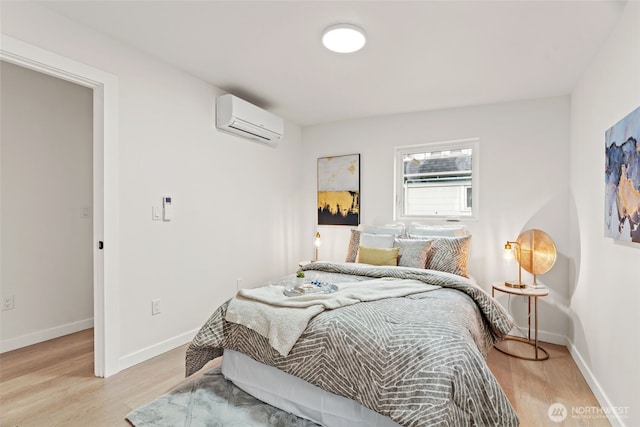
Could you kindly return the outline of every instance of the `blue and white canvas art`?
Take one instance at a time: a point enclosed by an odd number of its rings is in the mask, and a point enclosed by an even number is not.
[[[640,106],[605,132],[605,236],[619,240],[640,243]]]

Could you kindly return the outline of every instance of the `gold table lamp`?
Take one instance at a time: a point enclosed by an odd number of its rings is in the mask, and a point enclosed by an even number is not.
[[[527,286],[522,281],[522,263],[520,263],[521,255],[521,248],[520,244],[516,241],[507,241],[504,247],[505,251],[512,251],[512,244],[516,247],[518,255],[514,257],[518,260],[519,269],[518,267],[518,281],[517,283],[505,281],[505,285],[509,287],[516,288],[523,288]]]
[[[319,232],[317,232],[315,236],[314,247],[315,245],[315,257],[314,262],[316,262],[318,261],[318,257],[319,247],[321,244],[321,237]]]

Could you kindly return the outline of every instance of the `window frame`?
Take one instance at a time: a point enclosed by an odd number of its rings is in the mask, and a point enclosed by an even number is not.
[[[479,138],[468,138],[455,140],[425,143],[403,146],[399,146],[395,148],[394,166],[394,220],[399,221],[430,220],[463,221],[478,220],[479,216],[479,176],[480,172],[479,167],[480,163],[479,142]],[[406,215],[405,210],[404,169],[403,159],[405,155],[430,152],[453,150],[458,150],[460,149],[472,149],[471,196],[472,208],[468,207],[467,200],[464,196],[464,210],[469,209],[470,215],[439,215],[435,214],[431,215]],[[462,187],[462,192],[466,194],[468,186]]]

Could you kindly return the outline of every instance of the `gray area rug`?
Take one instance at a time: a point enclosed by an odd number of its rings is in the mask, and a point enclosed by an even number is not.
[[[221,374],[220,368],[215,368],[196,379],[192,380],[147,404],[133,411],[127,415],[127,420],[136,427],[199,427],[203,426],[248,427],[277,426],[282,427],[309,427],[318,425],[310,421],[303,419],[262,402],[238,388]]]

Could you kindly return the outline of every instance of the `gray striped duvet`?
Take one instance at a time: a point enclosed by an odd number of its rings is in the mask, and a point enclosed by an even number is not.
[[[398,267],[374,267],[356,264],[313,263],[306,266],[307,276],[334,283],[361,281],[376,277],[394,277],[420,280],[442,288],[400,298],[392,298],[362,303],[323,312],[312,319],[307,328],[287,356],[282,356],[268,344],[267,339],[246,327],[224,321],[228,302],[219,307],[201,329],[188,348],[186,356],[186,374],[190,375],[200,369],[210,360],[222,355],[224,347],[246,353],[256,360],[303,379],[330,392],[350,398],[404,426],[518,426],[518,418],[499,385],[487,366],[484,359],[495,341],[500,339],[511,329],[512,321],[500,306],[482,290],[465,278],[435,271]],[[294,279],[287,277],[279,282],[284,285]]]

